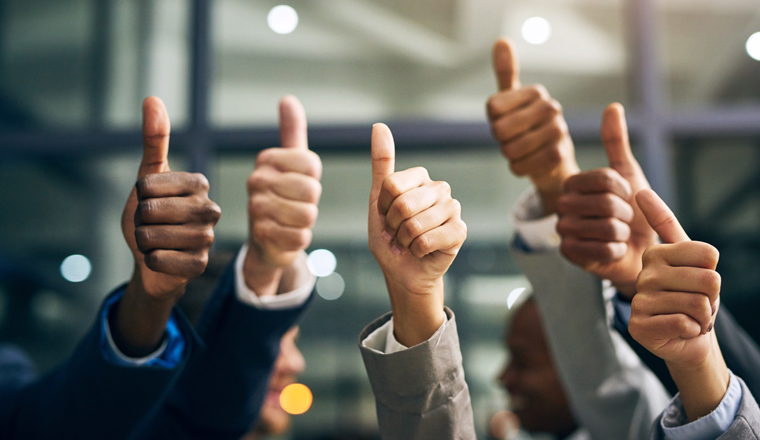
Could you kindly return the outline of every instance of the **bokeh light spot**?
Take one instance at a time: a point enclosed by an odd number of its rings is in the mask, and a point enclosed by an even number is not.
[[[85,256],[76,254],[64,259],[60,267],[61,274],[65,280],[72,282],[80,282],[86,280],[90,275],[92,267],[90,261]]]
[[[756,32],[749,37],[746,43],[746,50],[750,57],[756,60],[760,61],[760,32]]]
[[[283,5],[279,5],[271,9],[267,17],[267,21],[270,28],[275,32],[279,34],[288,34],[293,32],[297,27],[299,18],[297,12],[291,6]]]
[[[284,411],[290,414],[295,415],[302,414],[309,410],[313,401],[312,393],[308,387],[302,384],[291,384],[284,388],[280,395],[280,404]]]
[[[334,300],[341,297],[345,288],[345,282],[341,275],[336,272],[334,272],[326,277],[322,277],[317,281],[316,286],[317,293],[324,299],[329,300]]]
[[[336,267],[337,263],[335,255],[327,249],[317,249],[310,253],[307,259],[307,265],[309,270],[313,275],[321,277],[326,277],[333,273]]]
[[[522,26],[521,31],[524,40],[531,44],[538,45],[547,42],[551,35],[551,25],[547,20],[541,17],[533,17],[526,20]]]

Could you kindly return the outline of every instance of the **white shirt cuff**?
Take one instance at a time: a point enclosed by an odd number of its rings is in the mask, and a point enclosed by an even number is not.
[[[363,346],[384,354],[391,354],[406,350],[410,348],[403,345],[397,341],[394,335],[393,318],[391,319],[368,335],[362,342]],[[444,330],[448,321],[448,315],[446,319],[439,328],[427,341],[432,341],[440,337]]]
[[[532,187],[521,195],[513,208],[511,214],[513,224],[517,233],[529,249],[535,251],[546,251],[555,249],[559,247],[561,239],[556,230],[558,219],[556,213],[545,217],[540,196],[534,187]]]
[[[164,337],[163,342],[156,351],[144,357],[138,358],[129,357],[121,352],[113,340],[110,328],[110,323],[105,326],[105,335],[111,350],[121,361],[134,366],[141,366],[161,356],[168,345],[168,338]]]
[[[289,292],[270,296],[259,297],[256,293],[247,286],[244,275],[243,270],[245,258],[248,250],[248,245],[244,244],[240,250],[236,258],[235,265],[235,283],[236,297],[243,303],[261,309],[278,310],[298,307],[304,304],[308,299],[316,283],[316,278],[313,274],[309,273],[308,281],[294,290]],[[306,253],[302,251],[302,256],[305,260]]]

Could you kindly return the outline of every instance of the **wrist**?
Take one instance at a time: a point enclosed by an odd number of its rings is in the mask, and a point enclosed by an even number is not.
[[[162,342],[171,313],[180,295],[174,295],[167,297],[156,296],[148,294],[143,286],[139,275],[135,275],[127,286],[123,296],[113,307],[108,318],[111,331],[114,342],[121,352],[130,357],[140,357],[148,355],[157,349]]]
[[[633,298],[637,292],[636,285],[636,281],[634,280],[630,282],[612,282],[613,286],[614,286],[618,293],[624,297],[630,302]]]
[[[556,207],[558,199],[564,194],[564,184],[567,179],[580,171],[579,167],[573,162],[572,164],[559,167],[546,174],[534,176],[531,176],[531,180],[537,191],[541,199],[544,210],[544,215],[548,215],[556,213]]]
[[[710,335],[711,341],[711,350],[708,356],[700,362],[688,364],[666,361],[669,370],[679,390],[686,414],[690,422],[696,420],[709,414],[718,407],[728,389],[730,378],[730,374],[720,351],[715,333],[713,331]]]
[[[284,267],[266,260],[256,244],[249,243],[243,264],[243,274],[245,282],[248,288],[255,292],[257,296],[272,296],[277,294],[279,285],[285,269]]]
[[[446,316],[443,305],[443,279],[438,279],[427,292],[412,292],[399,285],[386,277],[386,283],[389,292],[394,322],[394,335],[397,341],[407,347],[412,347],[420,344],[430,339],[446,320]]]

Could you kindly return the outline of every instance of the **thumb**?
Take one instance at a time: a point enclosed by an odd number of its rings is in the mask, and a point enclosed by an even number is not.
[[[287,95],[281,99],[279,108],[280,116],[280,123],[281,145],[284,148],[293,148],[308,149],[307,124],[304,107],[296,97],[291,95]]]
[[[509,39],[501,38],[496,41],[493,47],[493,65],[497,77],[498,85],[500,91],[515,89],[520,87],[519,74],[519,63],[513,43]]]
[[[612,103],[605,110],[603,114],[601,132],[602,140],[609,162],[611,168],[617,171],[630,182],[633,177],[641,173],[641,168],[633,155],[631,150],[624,110],[623,106],[618,103]]]
[[[674,243],[691,241],[671,210],[659,196],[652,189],[643,189],[636,194],[636,201],[650,225],[656,232],[664,243]]]
[[[377,200],[385,178],[394,173],[395,155],[395,147],[391,131],[384,123],[378,123],[373,126],[371,144],[372,178],[372,184],[370,197],[370,201]]]
[[[144,100],[142,109],[143,115],[143,143],[144,147],[142,160],[138,172],[138,180],[146,175],[170,171],[168,159],[170,128],[170,122],[166,108],[161,99],[157,97],[151,96]]]

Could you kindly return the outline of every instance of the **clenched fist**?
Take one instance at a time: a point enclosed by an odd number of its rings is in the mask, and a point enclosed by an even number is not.
[[[438,329],[445,319],[443,304],[443,276],[454,260],[466,237],[467,228],[461,217],[461,207],[458,201],[451,197],[449,185],[444,182],[433,182],[424,168],[414,168],[394,173],[395,148],[391,132],[385,124],[375,124],[372,134],[372,185],[369,202],[368,224],[369,246],[384,274],[394,314],[394,330],[398,341],[409,347],[425,341]]]
[[[631,150],[623,108],[620,104],[611,104],[604,112],[602,122],[602,139],[611,167],[579,173],[567,179],[564,193],[557,202],[558,221],[557,230],[562,238],[561,252],[569,260],[601,278],[609,279],[623,295],[631,299],[636,291],[635,287],[636,279],[641,269],[641,256],[647,248],[657,243],[657,235],[647,222],[633,196],[642,189],[648,189],[649,185]]]
[[[213,228],[220,218],[220,208],[208,198],[209,187],[207,179],[202,175],[170,171],[168,161],[170,122],[165,106],[159,98],[149,97],[143,102],[143,128],[144,150],[135,186],[129,197],[122,215],[122,230],[126,241],[133,254],[135,267],[133,276],[119,305],[117,330],[113,332],[115,339],[127,348],[149,348],[161,340],[166,322],[173,306],[182,294],[188,281],[204,272],[208,259],[208,254],[214,238]]]
[[[489,98],[487,105],[487,112],[493,135],[500,144],[503,155],[508,159],[512,172],[519,176],[528,176],[540,194],[546,215],[554,213],[556,200],[562,193],[562,185],[567,178],[579,171],[574,154],[574,147],[559,103],[550,97],[544,86],[536,85],[522,87],[520,83],[518,60],[512,43],[505,39],[499,39],[495,44],[493,50],[493,64],[498,80],[499,92]]]
[[[319,156],[308,149],[306,119],[303,107],[295,97],[287,96],[280,102],[280,124],[282,148],[272,148],[262,151],[257,158],[254,170],[248,180],[249,247],[245,262],[244,271],[247,284],[259,295],[268,295],[277,293],[272,288],[285,267],[289,267],[303,250],[309,246],[312,236],[312,228],[317,219],[318,205],[322,190],[320,182],[322,168]]]
[[[643,190],[637,194],[636,199],[650,225],[659,235],[664,243],[648,248],[643,257],[643,268],[637,280],[637,294],[633,297],[629,331],[632,337],[653,353],[665,361],[680,391],[687,416],[693,420],[708,414],[717,407],[728,387],[729,375],[713,330],[715,316],[719,306],[721,278],[715,270],[718,262],[719,252],[711,245],[690,240],[667,205],[652,190]]]

